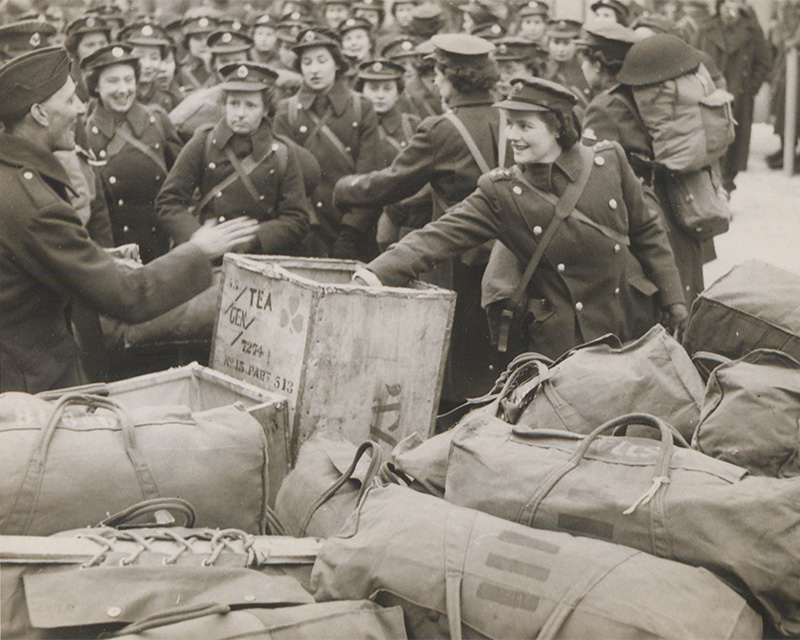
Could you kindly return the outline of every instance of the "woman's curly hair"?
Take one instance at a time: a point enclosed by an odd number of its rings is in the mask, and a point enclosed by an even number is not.
[[[622,67],[623,61],[610,59],[600,50],[589,47],[584,47],[579,50],[579,55],[583,57],[591,63],[598,63],[601,65],[601,69],[610,76],[615,77]]]
[[[537,114],[542,120],[547,128],[554,134],[559,145],[563,150],[567,150],[576,144],[580,139],[580,127],[577,116],[573,109],[568,112],[560,110],[550,110],[552,111],[538,112]]]
[[[500,73],[496,63],[491,59],[479,66],[451,66],[437,61],[436,66],[459,93],[466,94],[484,92],[492,90],[500,79]]]

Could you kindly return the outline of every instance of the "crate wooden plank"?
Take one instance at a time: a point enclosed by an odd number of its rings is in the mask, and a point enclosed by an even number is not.
[[[356,443],[371,438],[390,446],[415,431],[425,438],[431,434],[441,389],[455,303],[455,293],[417,282],[410,288],[364,287],[351,283],[351,277],[361,264],[349,261],[231,255],[225,257],[223,291],[212,347],[211,367],[288,397],[293,456],[306,439],[318,431],[333,431]]]

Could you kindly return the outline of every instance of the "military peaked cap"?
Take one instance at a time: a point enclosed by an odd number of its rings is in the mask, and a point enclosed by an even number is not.
[[[489,59],[489,54],[495,50],[495,45],[489,41],[477,36],[457,33],[455,34],[439,34],[432,37],[429,41],[435,46],[431,57],[438,62],[450,66],[483,66]]]
[[[338,34],[329,29],[320,27],[310,28],[300,32],[294,45],[293,50],[298,51],[311,47],[322,46],[331,48],[340,49],[340,40]]]
[[[84,33],[103,32],[108,35],[111,31],[111,25],[103,18],[92,13],[91,15],[80,17],[70,23],[65,30],[66,36],[71,36]]]
[[[220,70],[223,80],[220,86],[224,91],[260,91],[272,88],[279,74],[267,65],[260,63],[248,61],[243,61],[224,65]]]
[[[561,19],[549,21],[547,31],[547,35],[552,38],[563,39],[573,39],[578,37],[580,33],[581,24],[574,20]]]
[[[398,80],[403,78],[405,71],[405,66],[387,59],[378,58],[366,61],[358,65],[357,77],[362,80]]]
[[[83,72],[87,73],[118,64],[128,63],[135,67],[138,67],[138,58],[132,55],[132,47],[126,43],[114,43],[100,48],[81,61],[80,67]]]
[[[342,22],[338,29],[339,36],[342,36],[349,31],[359,29],[363,29],[368,32],[372,32],[373,25],[367,20],[363,18],[348,18]]]
[[[418,36],[426,38],[433,36],[437,33],[444,27],[445,21],[443,13],[440,7],[430,4],[423,4],[412,10],[412,15],[411,22],[408,28],[409,33]]]
[[[633,30],[620,24],[602,20],[596,20],[585,23],[578,45],[600,52],[605,60],[610,63],[614,62],[621,63],[630,48],[639,39]]]
[[[497,61],[527,61],[532,60],[539,55],[546,55],[547,53],[540,45],[524,38],[516,37],[505,37],[495,41],[496,49],[494,56]]]
[[[577,103],[577,97],[567,88],[557,83],[545,79],[529,77],[531,78],[515,78],[511,80],[511,90],[506,99],[493,106],[513,111],[529,111],[533,112],[548,111],[554,111],[569,112]]]
[[[207,44],[211,53],[216,54],[243,52],[250,50],[254,43],[253,39],[249,36],[238,31],[228,30],[220,30],[213,33],[207,38]]]
[[[118,35],[117,39],[124,42],[134,45],[149,46],[167,46],[171,45],[171,41],[166,32],[161,26],[148,22],[142,22],[129,25],[123,28]]]
[[[549,5],[541,0],[530,0],[523,4],[518,11],[518,15],[520,18],[538,15],[543,16],[549,15]]]
[[[599,9],[605,7],[612,9],[617,15],[619,20],[623,22],[627,22],[630,11],[628,6],[620,0],[599,0],[591,4],[591,10],[595,12]]]
[[[23,117],[33,105],[44,102],[63,87],[69,77],[70,59],[66,50],[62,47],[46,47],[25,53],[7,62],[0,67],[0,119],[14,119]]]

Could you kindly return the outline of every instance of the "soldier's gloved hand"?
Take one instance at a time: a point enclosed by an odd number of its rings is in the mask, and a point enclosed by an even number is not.
[[[664,324],[674,337],[679,340],[681,339],[688,320],[688,311],[686,305],[682,303],[669,305],[665,310]]]
[[[358,259],[362,252],[364,239],[360,231],[352,227],[346,225],[342,225],[339,235],[334,243],[332,250],[332,257],[339,259]]]

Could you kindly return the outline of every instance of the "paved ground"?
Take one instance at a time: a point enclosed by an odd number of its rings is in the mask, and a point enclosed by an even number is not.
[[[737,177],[737,189],[733,194],[730,204],[733,218],[729,232],[715,239],[718,259],[706,265],[704,273],[707,286],[735,265],[750,259],[758,259],[800,274],[800,175],[789,177],[778,171],[769,170],[765,164],[764,157],[778,148],[779,140],[773,133],[770,124],[754,124],[748,170]]]

